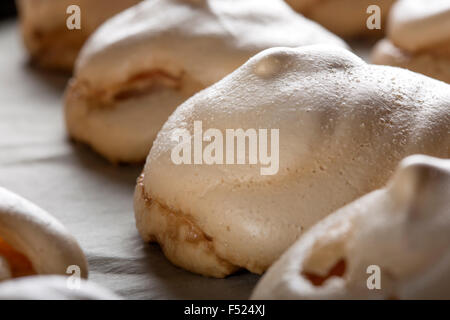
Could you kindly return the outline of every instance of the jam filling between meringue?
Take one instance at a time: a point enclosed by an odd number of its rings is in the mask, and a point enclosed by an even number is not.
[[[140,187],[141,191],[141,198],[148,210],[151,211],[151,207],[154,205],[159,207],[158,213],[164,215],[167,220],[166,228],[162,233],[173,241],[176,242],[186,242],[192,244],[204,244],[208,250],[208,254],[214,255],[219,263],[228,270],[227,274],[231,274],[242,268],[219,256],[216,251],[213,244],[213,238],[205,233],[203,231],[195,222],[180,213],[176,213],[156,200],[151,198],[145,190],[144,185],[144,172],[138,178],[137,183]],[[167,252],[165,247],[166,243],[156,232],[151,237],[149,242],[157,242],[168,257]]]
[[[93,88],[87,81],[75,81],[71,86],[73,91],[80,97],[89,102],[91,108],[102,108],[109,107],[119,102],[151,94],[156,91],[169,88],[178,92],[187,99],[205,87],[204,85],[188,75],[184,71],[177,75],[173,75],[163,70],[157,69],[153,69],[132,75],[124,82],[120,82],[105,88]]]
[[[31,262],[26,256],[19,252],[0,237],[0,256],[6,259],[11,270],[12,277],[15,278],[33,275],[37,274],[36,273]]]
[[[330,268],[326,275],[322,276],[323,275],[318,275],[311,272],[302,271],[302,276],[303,276],[309,280],[314,286],[322,286],[326,280],[327,280],[332,277],[341,277],[345,274],[346,268],[346,263],[345,259],[340,259]]]

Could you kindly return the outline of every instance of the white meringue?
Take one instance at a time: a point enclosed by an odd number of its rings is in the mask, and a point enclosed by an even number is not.
[[[176,107],[195,93],[223,78],[261,50],[277,46],[295,47],[308,44],[325,43],[346,47],[343,41],[313,22],[306,19],[292,11],[283,1],[265,0],[154,0],[144,2],[118,15],[103,25],[89,40],[83,49],[77,62],[75,77],[66,94],[66,120],[69,133],[75,139],[87,143],[112,162],[140,162],[144,160],[159,129]]]
[[[18,275],[13,275],[14,263],[7,259],[12,258],[17,260],[18,268],[23,268],[26,274],[58,274],[65,275],[69,266],[78,266],[82,278],[87,278],[88,274],[87,262],[83,252],[77,242],[57,220],[32,203],[5,189],[0,188],[0,256],[3,256],[3,262],[8,262],[2,269],[0,265],[0,273],[9,272],[11,277],[21,276],[20,271]]]
[[[252,299],[450,299],[450,293],[450,252],[448,251],[450,240],[450,161],[419,155],[409,157],[402,161],[394,176],[386,187],[368,194],[335,212],[320,222],[301,237],[267,272],[259,282],[252,295]],[[376,269],[380,270],[377,288],[371,285],[375,278],[370,279]]]
[[[135,211],[138,229],[145,241],[159,241],[166,256],[174,263],[191,271],[214,277],[223,277],[239,268],[245,268],[256,273],[262,273],[308,228],[335,210],[365,194],[384,185],[401,159],[410,154],[421,153],[442,157],[450,157],[450,85],[398,68],[369,65],[347,50],[332,46],[317,45],[293,49],[277,48],[267,50],[257,55],[222,81],[199,93],[178,107],[163,127],[154,143],[135,193]],[[171,159],[171,151],[178,143],[172,135],[183,128],[191,132],[196,120],[202,121],[204,128],[214,128],[219,130],[256,128],[279,129],[279,170],[277,175],[260,175],[260,165],[175,165]]]
[[[81,280],[79,284],[79,288],[71,288],[68,284],[68,278],[61,276],[34,276],[6,281],[0,283],[0,300],[119,300],[121,298],[108,290],[97,285],[89,281]]]

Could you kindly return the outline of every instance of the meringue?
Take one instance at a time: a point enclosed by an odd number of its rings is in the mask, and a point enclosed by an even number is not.
[[[388,22],[388,31],[387,38],[379,42],[372,51],[372,59],[373,63],[380,64],[398,66],[450,83],[450,2],[446,0],[399,0],[392,9]]]
[[[90,34],[101,24],[106,20],[117,13],[141,1],[140,0],[36,0],[16,0],[21,22],[21,26],[24,42],[32,58],[40,65],[47,68],[71,71],[77,55],[83,44]],[[81,13],[80,17],[81,23],[81,30],[68,30],[66,22],[70,16],[67,12],[67,8],[73,5],[79,6]]]
[[[5,189],[0,188],[0,280],[40,274],[57,274],[66,275],[68,266],[78,266],[82,278],[87,278],[88,274],[87,262],[83,252],[77,242],[57,220],[32,203]]]
[[[386,18],[392,5],[396,0],[380,0],[376,1],[370,0],[328,0],[324,1],[320,0],[285,0],[294,9],[312,20],[316,21],[329,30],[338,35],[347,38],[352,38],[366,36],[379,37],[383,32]],[[376,5],[380,8],[381,22],[380,30],[376,29],[372,30],[367,27],[367,20],[372,15],[366,12],[371,5]]]
[[[80,283],[79,288],[70,288],[67,283],[67,277],[61,276],[35,276],[31,277],[28,277],[6,281],[0,283],[0,300],[119,300],[121,298],[115,294],[91,282],[81,280]]]
[[[144,240],[158,242],[167,257],[175,264],[193,272],[214,277],[223,277],[241,268],[261,274],[306,230],[318,221],[337,209],[363,195],[384,185],[401,159],[410,154],[421,153],[439,157],[450,157],[450,85],[400,68],[369,65],[350,52],[335,46],[317,45],[292,49],[286,48],[273,48],[258,54],[226,78],[196,95],[177,108],[158,134],[149,155],[142,175],[138,181],[135,194],[135,212],[137,227]],[[175,165],[171,159],[171,151],[179,142],[173,139],[174,133],[186,129],[191,133],[196,120],[202,121],[204,127],[219,130],[260,128],[279,129],[279,169],[276,175],[260,175],[260,165]]]
[[[176,107],[194,94],[221,79],[262,50],[276,46],[295,47],[308,44],[325,43],[346,47],[344,42],[315,23],[306,19],[292,11],[283,1],[265,0],[154,0],[144,2],[120,14],[107,22],[92,36],[83,49],[77,62],[75,76],[66,93],[66,121],[69,135],[76,140],[86,143],[112,162],[141,162],[145,160],[158,131]]]
[[[450,240],[450,161],[421,155],[414,155],[403,160],[387,186],[372,192],[338,210],[321,221],[302,236],[267,272],[259,282],[252,295],[252,299],[450,299],[450,293],[450,254],[448,247]],[[380,270],[377,288],[372,285],[372,277],[377,269]]]

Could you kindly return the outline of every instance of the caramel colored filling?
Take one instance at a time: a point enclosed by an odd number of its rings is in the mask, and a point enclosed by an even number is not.
[[[76,92],[76,95],[87,101],[91,108],[106,108],[110,107],[116,103],[125,100],[138,97],[149,94],[162,88],[171,88],[177,90],[181,90],[182,78],[169,75],[163,71],[157,70],[152,70],[154,71],[143,72],[130,77],[126,82],[118,83],[108,88],[98,89],[93,89],[86,81],[78,81],[71,84],[71,91]],[[195,90],[192,94],[196,92]]]
[[[342,277],[344,274],[346,270],[346,262],[344,259],[340,259],[328,272],[325,276],[318,275],[310,272],[302,272],[302,276],[303,276],[309,280],[314,286],[322,286],[325,281],[330,278],[334,276],[338,277]]]
[[[191,96],[205,88],[205,86],[201,83],[182,72],[178,75],[172,75],[163,70],[158,69],[154,69],[132,75],[124,82],[119,82],[108,87],[100,88],[93,88],[87,81],[74,81],[71,85],[70,91],[79,99],[83,99],[88,103],[90,108],[108,108],[122,101],[147,95],[160,90],[168,88],[178,92],[187,99]]]
[[[147,94],[162,87],[172,88],[180,91],[181,81],[181,77],[172,76],[165,72],[161,70],[155,70],[153,71],[144,72],[135,75],[130,78],[127,82],[122,84],[120,88],[116,88],[116,92],[113,96],[114,101],[120,101]]]
[[[212,238],[204,233],[191,219],[184,215],[180,212],[176,213],[174,212],[166,206],[155,200],[150,197],[145,191],[143,183],[144,175],[142,174],[138,179],[137,183],[142,186],[142,199],[144,200],[147,207],[150,211],[153,201],[161,208],[163,212],[169,216],[169,221],[167,229],[165,232],[172,240],[176,241],[183,240],[192,243],[196,243],[203,242],[208,243],[208,247],[212,250]],[[183,235],[182,239],[180,239],[180,230],[184,225],[189,232]]]
[[[16,250],[1,238],[0,239],[0,255],[7,260],[10,267],[13,278],[28,276],[37,274],[33,268],[31,261],[24,255]]]
[[[157,206],[159,210],[157,212],[163,216],[165,220],[164,226],[156,227],[152,230],[147,230],[148,241],[158,243],[167,257],[176,265],[180,266],[190,271],[212,277],[222,278],[237,271],[242,268],[217,255],[214,245],[214,239],[208,235],[197,225],[192,217],[179,211],[175,211],[158,201],[152,198],[145,190],[143,182],[144,178],[144,173],[138,178],[137,182],[141,190],[141,198],[147,208],[148,212],[154,212],[151,207]],[[198,247],[202,255],[213,256],[219,267],[218,269],[206,271],[200,267],[203,271],[191,265],[183,263],[184,259],[179,260],[179,255],[168,249],[186,244],[193,245]]]

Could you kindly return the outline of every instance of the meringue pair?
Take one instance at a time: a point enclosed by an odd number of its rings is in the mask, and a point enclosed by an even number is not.
[[[52,216],[32,203],[0,187],[0,299],[117,299],[117,296],[82,279],[86,279],[88,275],[88,265],[84,254],[78,243],[60,223]],[[79,288],[69,288],[67,275],[77,272]]]

